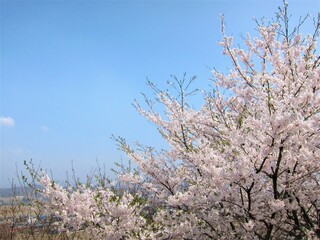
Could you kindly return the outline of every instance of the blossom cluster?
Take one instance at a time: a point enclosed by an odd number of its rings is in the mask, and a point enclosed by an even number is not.
[[[98,187],[94,188],[83,185],[78,186],[76,189],[71,189],[63,188],[50,179],[47,174],[43,173],[39,181],[43,188],[42,193],[45,198],[44,202],[47,212],[53,214],[62,220],[59,225],[60,231],[65,231],[70,232],[82,230],[98,239],[108,239],[112,240],[123,239],[143,239],[148,235],[144,235],[145,220],[140,214],[142,205],[139,201],[138,196],[133,197],[130,193],[124,192],[121,195],[107,188]]]

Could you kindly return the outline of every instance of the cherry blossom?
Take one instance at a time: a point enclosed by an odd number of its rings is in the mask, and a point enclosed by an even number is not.
[[[320,237],[320,60],[316,43],[320,26],[320,20],[316,21],[315,33],[303,37],[299,32],[300,24],[290,32],[287,15],[287,3],[281,9],[276,21],[268,25],[258,24],[259,35],[253,38],[248,34],[244,41],[245,47],[241,48],[233,46],[233,38],[226,35],[224,25],[222,25],[222,40],[219,44],[222,48],[223,54],[229,57],[232,67],[229,73],[211,71],[214,77],[212,90],[205,92],[203,106],[197,110],[188,105],[188,96],[196,92],[188,90],[194,78],[187,82],[185,75],[182,80],[174,78],[170,86],[178,92],[177,96],[167,91],[162,91],[150,82],[150,86],[155,90],[157,102],[161,104],[165,110],[164,114],[157,113],[150,99],[145,98],[148,108],[144,109],[137,101],[135,105],[140,114],[156,125],[161,135],[168,144],[167,150],[159,150],[140,144],[136,147],[132,147],[122,138],[117,139],[119,145],[136,166],[137,171],[124,173],[119,176],[119,182],[127,185],[127,189],[139,189],[134,192],[129,190],[116,193],[107,188],[82,186],[73,191],[69,191],[55,184],[44,174],[41,180],[44,195],[48,200],[48,207],[64,220],[61,228],[86,229],[92,232],[96,238],[105,239],[316,239]]]

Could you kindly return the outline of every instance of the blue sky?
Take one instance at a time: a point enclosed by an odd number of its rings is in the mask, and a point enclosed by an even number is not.
[[[198,80],[194,87],[207,88],[211,74],[209,68],[214,67],[223,71],[232,65],[221,54],[221,49],[216,45],[220,37],[220,12],[225,14],[227,32],[239,39],[241,35],[249,31],[254,33],[255,24],[252,17],[272,17],[281,1],[277,0],[189,1],[5,1],[0,1],[1,40],[0,53],[0,131],[1,136],[0,149],[0,187],[8,186],[8,179],[15,178],[16,164],[19,170],[23,170],[23,161],[32,159],[37,164],[41,162],[43,168],[52,170],[54,178],[63,180],[73,164],[77,174],[82,178],[95,167],[97,160],[109,169],[125,155],[118,151],[114,141],[110,139],[111,134],[123,136],[130,142],[137,140],[149,145],[161,147],[164,145],[156,131],[156,127],[149,123],[135,111],[131,104],[135,98],[142,100],[140,93],[144,92],[151,97],[151,93],[146,84],[146,76],[163,89],[171,73],[181,77],[185,71],[188,76],[197,75]],[[294,21],[301,15],[310,13],[311,17],[315,17],[320,8],[319,0],[291,0],[288,5]],[[310,25],[306,25],[306,33],[310,29]]]

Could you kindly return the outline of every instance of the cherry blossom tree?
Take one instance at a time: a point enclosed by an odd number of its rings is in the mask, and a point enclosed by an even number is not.
[[[86,185],[79,185],[75,188],[63,188],[50,179],[46,174],[41,174],[40,183],[43,186],[42,193],[46,197],[45,208],[48,213],[53,214],[61,219],[59,226],[61,232],[66,231],[70,234],[75,231],[84,230],[90,236],[92,236],[96,239],[108,239],[112,240],[123,239],[143,239],[150,235],[145,232],[144,228],[146,221],[141,214],[142,201],[136,196],[134,196],[124,191],[121,195],[112,189],[101,186],[92,188]]]
[[[233,66],[229,73],[212,71],[214,77],[212,90],[204,94],[204,103],[200,110],[192,109],[186,99],[195,92],[189,89],[194,77],[187,81],[185,75],[182,80],[175,78],[170,87],[177,90],[177,96],[161,90],[149,82],[156,94],[156,100],[164,106],[165,114],[161,114],[156,111],[151,100],[145,98],[148,107],[146,111],[137,101],[135,105],[139,113],[155,124],[168,145],[168,149],[158,151],[149,146],[139,145],[133,148],[122,138],[117,139],[119,145],[137,166],[137,172],[125,172],[119,176],[119,181],[128,185],[126,189],[137,188],[138,192],[127,191],[117,194],[105,188],[81,188],[71,193],[54,184],[44,175],[41,182],[45,188],[44,193],[51,208],[56,211],[67,225],[72,222],[73,228],[87,227],[98,237],[110,239],[320,239],[320,56],[316,53],[320,24],[319,17],[315,22],[314,34],[303,36],[299,31],[303,21],[299,22],[296,28],[290,29],[286,3],[273,22],[266,25],[257,22],[259,36],[253,38],[248,34],[244,41],[245,47],[239,48],[234,46],[232,37],[226,35],[222,24],[223,39],[220,43],[224,55],[228,56]]]

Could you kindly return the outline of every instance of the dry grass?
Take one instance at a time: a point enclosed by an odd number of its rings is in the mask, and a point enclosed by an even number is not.
[[[8,224],[1,224],[0,227],[0,240],[7,240],[11,239],[18,240],[88,240],[93,239],[95,238],[90,238],[84,231],[74,232],[68,235],[66,233],[62,233],[52,232],[47,228],[39,229],[32,228],[32,226],[28,226],[24,228],[13,228]]]
[[[33,207],[25,205],[19,204],[7,206],[0,206],[0,240],[65,240],[84,240],[95,239],[90,237],[83,231],[73,232],[68,235],[65,233],[58,233],[56,225],[52,222],[48,221],[40,227],[37,224],[37,222],[33,223],[27,222],[28,216],[40,216],[44,214],[43,210],[39,206]]]
[[[14,206],[0,206],[0,219],[1,217],[10,216],[14,216],[18,217],[21,216],[26,215],[32,212],[31,206],[23,205],[18,205]]]

